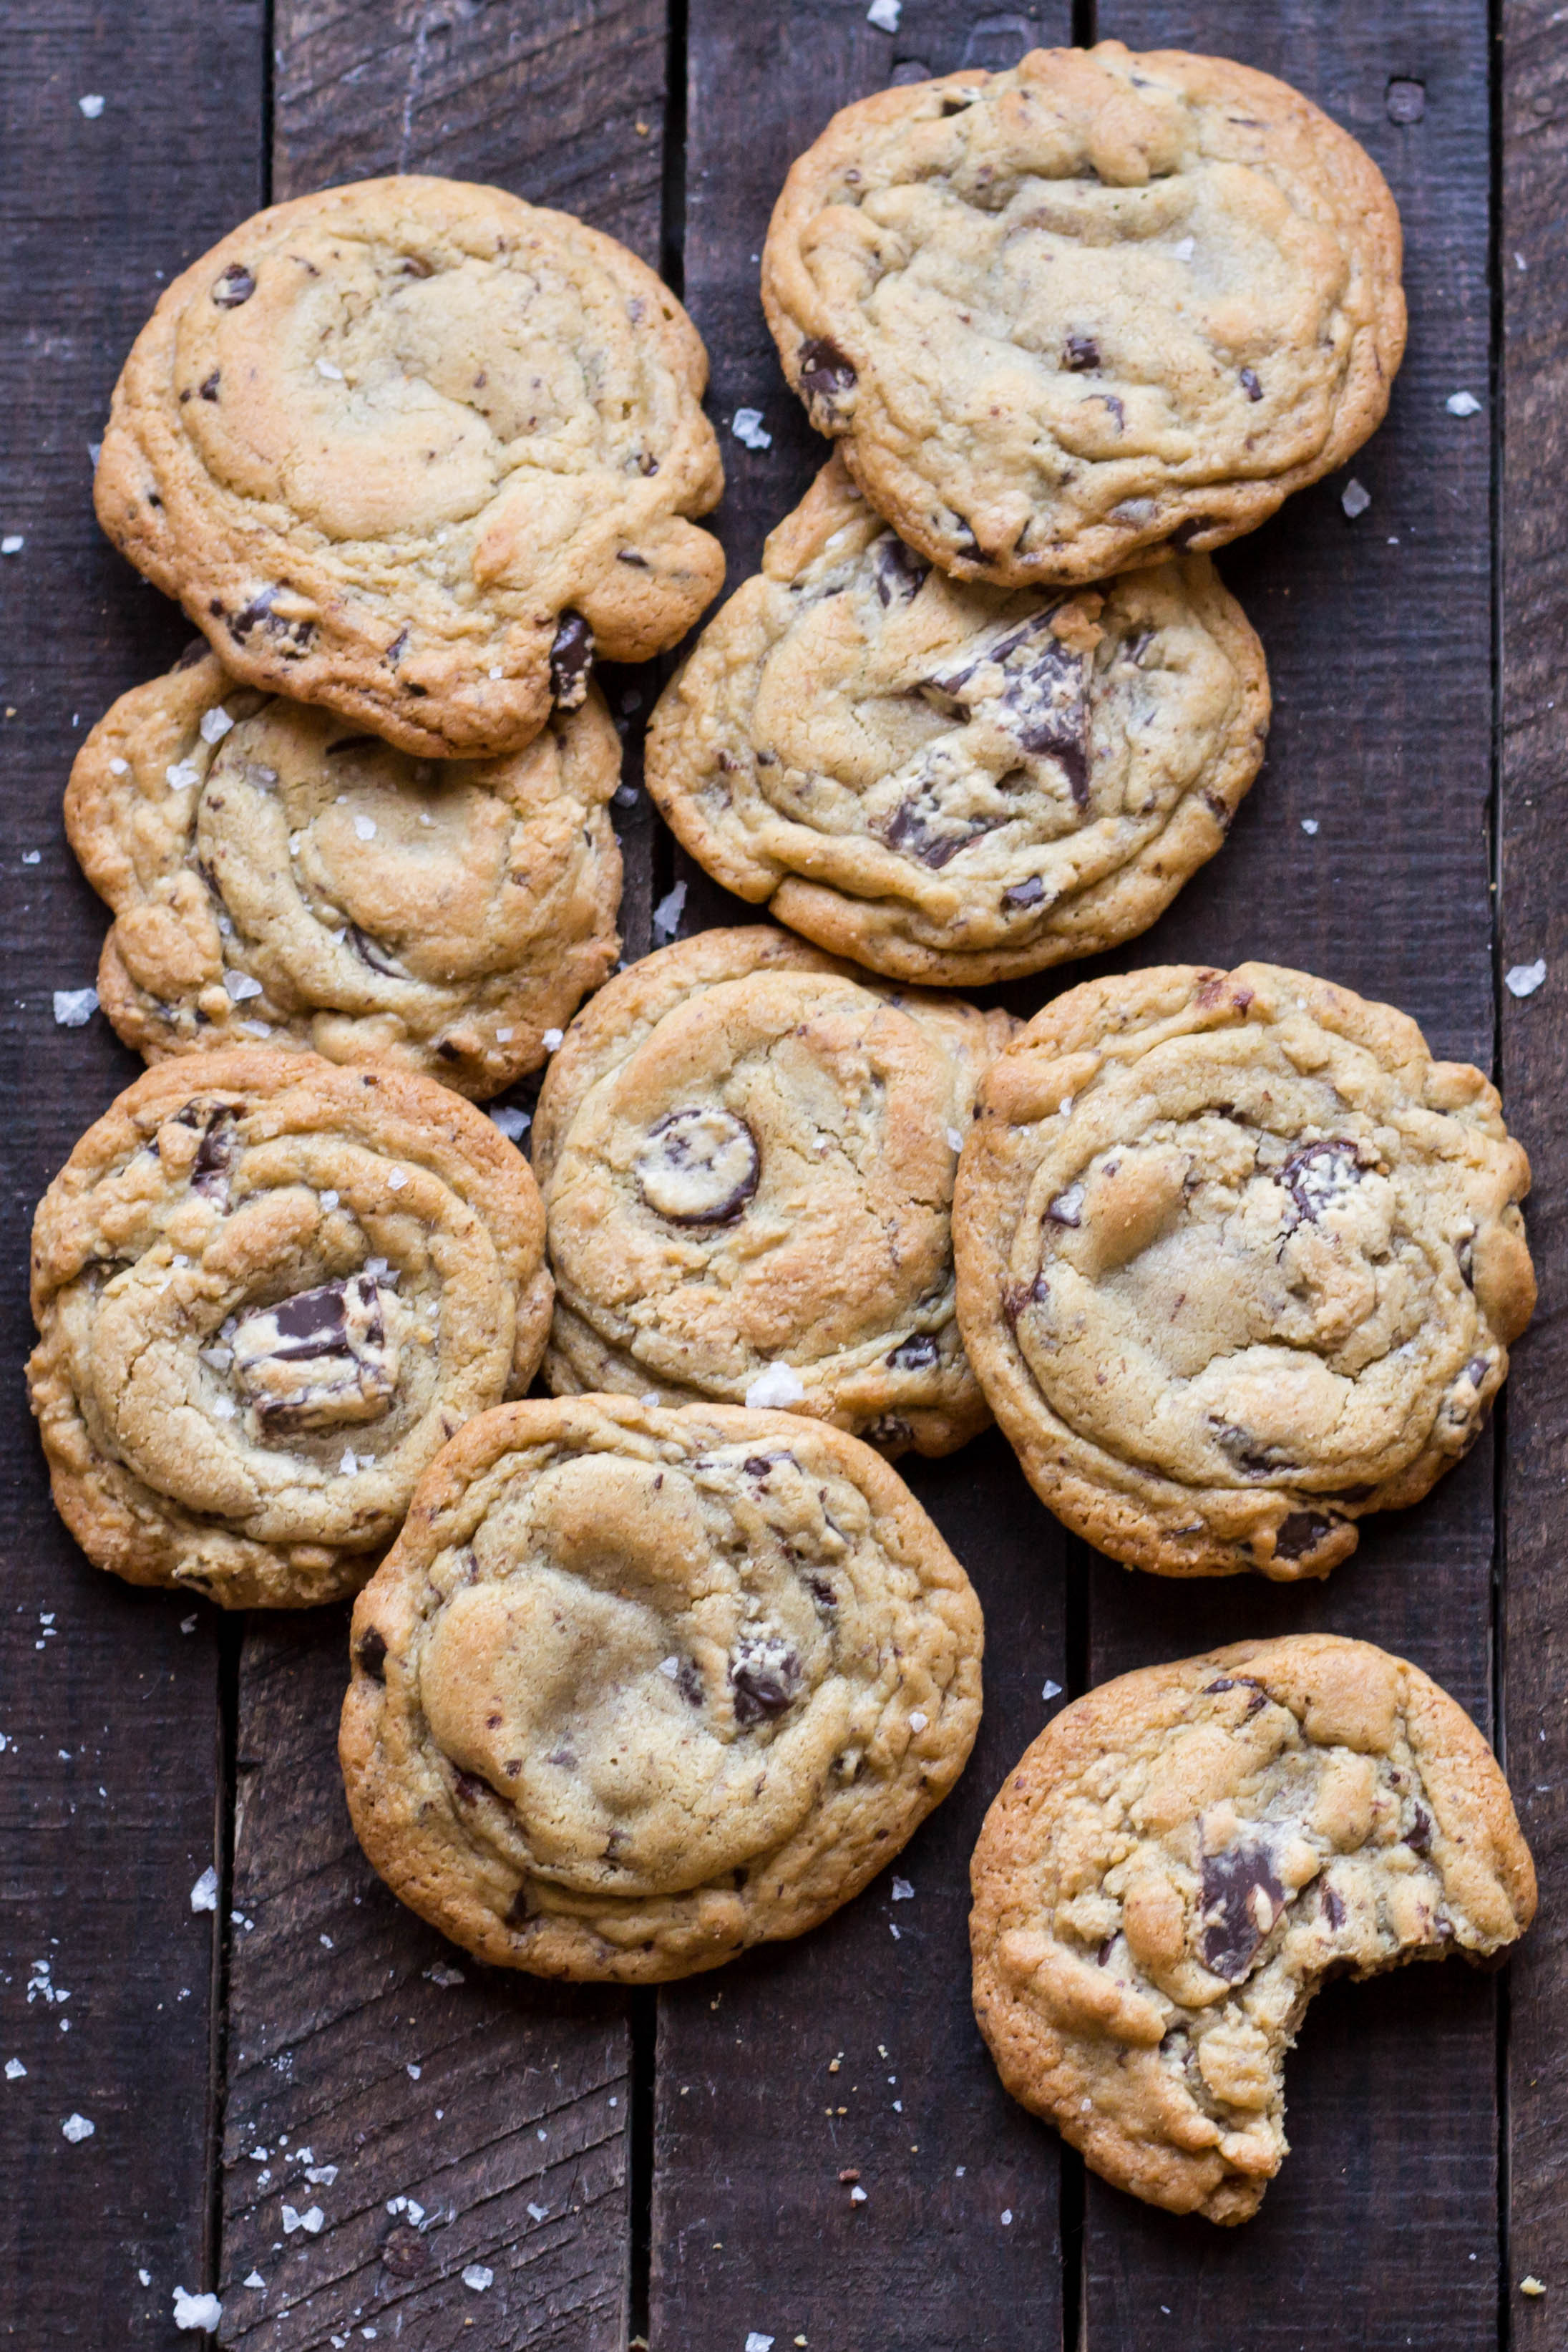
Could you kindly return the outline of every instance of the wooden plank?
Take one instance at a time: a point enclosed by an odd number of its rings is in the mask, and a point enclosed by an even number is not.
[[[112,554],[92,518],[90,457],[121,360],[158,289],[258,193],[264,27],[257,0],[193,13],[167,0],[120,12],[62,0],[10,17],[0,103],[0,204],[7,226],[0,269],[0,531],[26,542],[0,562],[0,739],[5,919],[0,926],[0,1077],[7,1108],[8,1173],[0,1209],[0,1323],[7,1375],[0,1389],[0,1481],[8,1539],[0,1670],[0,2064],[16,2058],[27,2073],[0,2080],[0,2342],[33,2347],[168,2344],[174,2284],[198,2291],[206,2281],[214,1919],[190,1909],[191,1886],[214,1859],[220,1780],[219,1648],[215,1613],[185,1599],[134,1592],[88,1567],[56,1519],[18,1370],[33,1335],[26,1292],[29,1226],[36,1200],[86,1125],[136,1070],[99,1017],[77,1031],[55,1026],[50,992],[91,982],[106,919],[65,845],[59,799],[79,736],[117,692],[172,659],[189,627]],[[78,2112],[94,2124],[92,2137],[68,2142],[61,2122]]]
[[[630,2036],[625,1996],[564,1992],[468,1964],[385,1895],[361,1860],[342,1806],[333,1742],[346,1672],[346,1618],[338,1613],[253,1624],[240,1661],[235,1905],[255,1926],[237,1929],[230,1951],[229,2102],[224,2153],[225,2341],[267,2352],[310,2352],[352,2326],[474,2352],[606,2352],[624,2345],[628,2326]],[[544,6],[319,5],[319,0],[284,0],[277,10],[273,195],[402,169],[491,181],[529,199],[570,208],[658,263],[665,58],[664,9],[654,0],[549,0]],[[613,811],[626,865],[622,922],[628,956],[646,950],[652,877],[653,814],[641,794]],[[603,681],[628,741],[627,787],[633,788],[652,674],[615,669]],[[319,2184],[277,2153],[285,2138],[340,2173]],[[284,2231],[282,2204],[323,2210],[319,2231]],[[461,2273],[476,2264],[495,2273],[489,2289],[465,2286]],[[387,2204],[402,2196],[424,2209],[420,2228]],[[460,1966],[461,1988],[430,1976]]]
[[[989,1624],[985,1724],[964,1781],[897,1862],[915,1897],[893,1907],[890,1871],[826,1927],[798,1944],[760,1952],[659,1999],[649,2337],[653,2346],[740,2347],[750,2332],[863,2352],[1051,2347],[1061,2329],[1057,2141],[1002,2095],[971,2018],[967,1932],[968,1856],[988,1799],[1045,1717],[1042,1686],[1068,1683],[1063,1537],[1032,1500],[1004,1442],[993,1434],[942,1463],[901,1465],[974,1577]],[[759,308],[758,259],[771,206],[789,163],[839,106],[903,76],[1011,62],[1028,47],[1069,38],[1070,10],[1051,0],[1012,16],[977,18],[952,0],[906,0],[895,37],[869,25],[861,0],[733,8],[724,0],[694,0],[689,26],[685,293],[714,362],[713,405],[730,482],[719,521],[735,585],[755,568],[767,530],[798,500],[826,453],[785,383]],[[681,857],[674,869],[689,885],[684,931],[718,920],[756,920]],[[729,419],[746,405],[761,410],[772,446],[754,453],[733,439]],[[853,2169],[868,2199],[853,2207],[840,2171]]]
[[[1222,569],[1265,638],[1278,713],[1267,765],[1221,856],[1119,964],[1262,957],[1319,971],[1416,1014],[1437,1052],[1491,1063],[1493,1021],[1486,821],[1490,782],[1490,446],[1486,417],[1452,418],[1444,400],[1461,388],[1487,399],[1490,333],[1488,40],[1484,14],[1429,0],[1366,0],[1354,11],[1320,0],[1259,10],[1243,0],[1122,0],[1101,9],[1101,28],[1138,47],[1179,46],[1236,56],[1291,79],[1363,141],[1387,173],[1405,220],[1412,339],[1386,425],[1343,472],[1292,500],[1275,521],[1222,557]],[[1090,2180],[1083,2292],[1087,2352],[1169,2344],[1173,2326],[1214,2352],[1496,2344],[1497,2280],[1496,1983],[1453,1967],[1408,1972],[1381,1987],[1333,1989],[1315,2004],[1288,2079],[1292,2153],[1257,2220],[1231,2234],[1155,2213]],[[1320,1588],[1163,1585],[1095,1561],[1090,1587],[1091,1680],[1244,1634],[1317,1625],[1374,1640],[1418,1660],[1485,1724],[1490,1720],[1493,1527],[1491,1448],[1486,1440],[1419,1509],[1369,1524],[1358,1556]],[[1389,86],[1416,81],[1425,99],[1418,121],[1402,121]],[[1372,505],[1353,521],[1339,502],[1348,477],[1364,484]]]
[[[1561,239],[1562,192],[1568,163],[1568,30],[1549,0],[1511,0],[1502,12],[1502,178],[1499,268],[1502,305],[1501,645],[1500,971],[1548,961],[1545,986],[1524,999],[1501,991],[1501,1067],[1512,1121],[1531,1153],[1536,1186],[1530,1228],[1542,1286],[1539,1315],[1509,1387],[1503,1505],[1507,1550],[1502,1663],[1511,1776],[1542,1885],[1542,1915],[1511,1974],[1505,2149],[1511,2203],[1505,2272],[1506,2310],[1518,2352],[1550,2352],[1563,2341],[1568,2282],[1568,2057],[1562,2026],[1568,1984],[1568,1646],[1560,1599],[1563,1498],[1568,1470],[1568,1235],[1562,1181],[1568,1139],[1568,963],[1563,962],[1568,883],[1559,797],[1567,770],[1563,725],[1568,627],[1568,562],[1557,526],[1568,413],[1568,265]],[[1548,2284],[1544,2299],[1520,2293],[1527,2275]]]

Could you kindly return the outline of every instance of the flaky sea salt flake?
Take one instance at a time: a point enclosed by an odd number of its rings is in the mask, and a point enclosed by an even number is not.
[[[478,2263],[472,2263],[465,2267],[461,2274],[463,2284],[472,2291],[482,2294],[493,2284],[494,2272],[490,2267]]]
[[[75,2112],[63,2120],[60,2127],[62,2135],[69,2143],[78,2144],[95,2135],[96,2126],[91,2120],[78,2113]]]
[[[1528,965],[1522,964],[1512,966],[1505,975],[1505,985],[1514,997],[1522,999],[1532,994],[1542,987],[1547,975],[1547,967],[1543,959]]]
[[[758,452],[771,446],[772,436],[763,425],[763,411],[755,408],[742,407],[735,412],[731,421],[734,436],[748,448]]]
[[[1370,494],[1359,480],[1353,478],[1341,495],[1342,508],[1347,517],[1354,520],[1370,508],[1372,501]]]
[[[219,2297],[210,2294],[191,2294],[182,2286],[176,2285],[173,2292],[173,2319],[177,2329],[214,2334],[222,2320],[223,2307]]]
[[[216,1869],[209,1864],[201,1874],[190,1890],[190,1906],[193,1913],[215,1913],[218,1904],[219,1883]]]
[[[1460,390],[1448,396],[1444,404],[1448,414],[1458,418],[1469,417],[1480,413],[1482,403],[1469,390]]]
[[[745,1396],[746,1406],[752,1409],[786,1408],[804,1401],[806,1391],[798,1374],[788,1363],[777,1362],[768,1365],[747,1387]]]
[[[102,116],[105,106],[105,97],[100,94],[87,94],[78,98],[78,104],[82,116],[88,120],[96,120]]]
[[[53,991],[53,1017],[57,1025],[74,1028],[83,1026],[89,1021],[99,1005],[98,992],[94,987],[89,986],[83,988]]]
[[[900,22],[902,0],[873,0],[867,11],[867,22],[890,34],[896,32]]]
[[[210,744],[217,744],[235,724],[221,703],[205,711],[201,719],[199,730],[204,740]]]

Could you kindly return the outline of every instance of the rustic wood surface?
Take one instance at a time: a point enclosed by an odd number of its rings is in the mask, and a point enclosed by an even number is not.
[[[910,1477],[975,1576],[989,1618],[986,1723],[965,1781],[889,1872],[818,1935],[657,1995],[563,1990],[482,1970],[392,1903],[357,1854],[332,1766],[344,1614],[231,1622],[95,1575],[57,1529],[17,1381],[7,1388],[5,1475],[16,1552],[0,1636],[0,2052],[29,2070],[0,2089],[0,2343],[173,2347],[173,2286],[223,2292],[222,2343],[276,2352],[392,2339],[416,2352],[738,2352],[752,2334],[823,2352],[1138,2352],[1181,2338],[1197,2352],[1557,2351],[1568,2284],[1567,1960],[1568,1657],[1552,1587],[1568,1412],[1568,1240],[1559,1205],[1568,1026],[1557,969],[1568,867],[1553,823],[1568,591],[1560,519],[1568,285],[1560,231],[1568,146],[1568,29],[1549,0],[1502,0],[1497,43],[1479,0],[1104,0],[1102,35],[1227,52],[1285,75],[1360,137],[1387,172],[1406,221],[1412,339],[1388,424],[1352,463],[1222,560],[1268,647],[1277,701],[1269,762],[1220,858],[1117,964],[1264,956],[1313,969],[1409,1009],[1437,1050],[1497,1066],[1537,1171],[1531,1228],[1543,1297],[1490,1440],[1419,1510],[1373,1525],[1327,1587],[1160,1586],[1066,1542],[994,1435]],[[1093,33],[1082,0],[977,13],[955,0],[906,0],[891,36],[847,0],[234,0],[112,12],[66,0],[9,19],[0,149],[5,442],[0,528],[26,543],[0,564],[0,751],[9,803],[0,1033],[13,1105],[0,1303],[14,1365],[28,1344],[25,1242],[33,1202],[87,1120],[133,1072],[103,1024],[57,1029],[49,992],[90,980],[105,919],[64,846],[58,799],[75,742],[113,694],[172,657],[187,631],[96,534],[88,458],[122,354],[164,279],[265,197],[397,169],[488,179],[581,214],[664,266],[706,339],[729,488],[717,521],[737,585],[825,453],[785,385],[758,300],[756,256],[783,171],[841,102],[887,83]],[[1512,1780],[1544,1883],[1541,1924],[1505,1977],[1429,1969],[1322,1996],[1288,2074],[1292,2153],[1259,2220],[1237,2233],[1172,2221],[1106,2189],[999,2092],[967,2011],[966,1860],[985,1804],[1063,1691],[1243,1633],[1322,1624],[1405,1650],[1490,1725],[1496,1672]],[[680,929],[754,916],[702,879],[638,802],[615,810],[627,855],[626,954],[647,951],[655,904],[684,880]],[[653,672],[608,678],[634,785]],[[218,1914],[192,1914],[189,1889],[209,1864],[223,1874]],[[752,452],[729,429],[737,407],[759,408],[772,445]],[[1079,967],[1009,995],[1022,1011],[1089,973]],[[1546,986],[1516,999],[1500,975],[1541,957]],[[1353,520],[1339,501],[1353,474],[1373,502]]]

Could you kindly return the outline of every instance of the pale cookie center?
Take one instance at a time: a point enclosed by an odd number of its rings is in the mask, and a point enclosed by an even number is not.
[[[755,1138],[745,1122],[724,1109],[690,1108],[673,1112],[654,1124],[634,1163],[637,1186],[643,1202],[659,1215],[676,1223],[711,1224],[727,1222],[738,1215],[756,1192],[759,1175],[759,1155]]]
[[[232,1334],[235,1381],[267,1433],[317,1429],[374,1419],[385,1411],[397,1391],[401,1353],[393,1320],[399,1311],[394,1293],[362,1274],[294,1295],[275,1306],[246,1315]]]

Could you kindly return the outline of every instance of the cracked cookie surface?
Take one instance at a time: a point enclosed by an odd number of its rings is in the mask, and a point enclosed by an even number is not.
[[[116,388],[95,480],[96,510],[108,535],[139,569],[182,603],[228,667],[256,688],[328,706],[421,758],[484,757],[522,748],[557,708],[576,708],[594,656],[638,661],[681,638],[723,583],[719,544],[688,519],[713,507],[724,484],[716,439],[701,411],[706,359],[691,320],[653,272],[611,236],[493,187],[409,174],[332,188],[275,206],[245,222],[170,286],[134,346]]]
[[[971,1362],[1036,1491],[1073,1530],[1124,1563],[1175,1576],[1258,1570],[1277,1580],[1322,1574],[1354,1549],[1363,1514],[1416,1503],[1477,1436],[1535,1300],[1520,1203],[1529,1186],[1528,1159],[1506,1130],[1496,1090],[1470,1066],[1434,1062],[1414,1021],[1303,973],[1251,963],[1230,972],[1167,966],[1076,988],[1039,1013],[992,1066],[960,1168],[955,1211],[959,1317]]]
[[[948,998],[891,994],[770,926],[708,931],[646,958],[607,985],[579,1017],[549,1069],[535,1120],[534,1161],[546,1202],[558,1303],[544,1371],[554,1391],[626,1391],[669,1405],[696,1400],[800,1407],[894,1452],[946,1453],[989,1418],[955,1321],[950,1209],[956,1160],[982,1074],[1014,1024]]]
[[[357,1604],[340,1746],[353,1825],[371,1861],[403,1901],[481,1959],[548,1976],[646,1983],[717,1966],[753,1942],[797,1936],[829,1916],[888,1863],[962,1772],[979,1721],[982,1613],[963,1570],[898,1475],[867,1446],[817,1422],[721,1407],[649,1410],[624,1397],[588,1396],[507,1407],[476,1420],[443,1453],[419,1488],[399,1542]]]
[[[303,1606],[358,1590],[396,1532],[418,1477],[465,1420],[528,1387],[542,1353],[550,1308],[541,1204],[528,1164],[483,1114],[445,1088],[393,1069],[347,1071],[310,1056],[250,1046],[154,1069],[128,1089],[79,1142],[41,1202],[34,1223],[32,1304],[40,1336],[27,1371],[57,1508],[90,1559],[132,1582],[195,1590],[229,1607]]]
[[[1136,55],[1109,41],[1089,51],[1034,51],[1009,72],[967,71],[883,91],[843,110],[792,169],[774,213],[763,257],[763,302],[787,373],[820,431],[842,439],[848,464],[867,496],[910,545],[955,575],[1009,585],[1090,581],[1173,550],[1212,550],[1265,520],[1287,495],[1343,463],[1381,420],[1406,341],[1399,216],[1380,171],[1355,141],[1286,84],[1234,62],[1170,51]]]
[[[960,987],[1009,979],[1113,947],[1151,924],[1197,867],[1217,851],[1260,763],[1270,704],[1262,649],[1240,609],[1202,556],[1159,565],[1075,596],[954,582],[904,545],[858,493],[836,454],[797,510],[770,535],[762,566],[709,625],[654,711],[647,743],[647,786],[677,835],[711,875],[825,948],[895,979]]]
[[[120,698],[89,736],[74,765],[66,801],[67,833],[89,878],[116,913],[98,974],[100,1003],[122,1039],[153,1061],[256,1039],[349,1063],[390,1061],[482,1098],[544,1061],[544,1032],[565,1027],[581,999],[615,966],[622,857],[607,810],[620,776],[620,740],[595,688],[575,712],[557,715],[523,751],[486,762],[416,761],[324,710],[244,688],[200,645],[195,658]]]
[[[1367,1643],[1323,1634],[1239,1643],[1204,1656],[1128,1674],[1063,1709],[1028,1749],[992,1805],[973,1858],[971,1932],[976,2014],[1009,2092],[1052,2122],[1102,2177],[1153,2203],[1230,2224],[1250,2217],[1285,2155],[1282,2063],[1313,1992],[1332,1974],[1365,1979],[1416,1958],[1492,1958],[1522,1935],[1535,1912],[1535,1877],[1505,1780],[1486,1742],[1464,1711],[1419,1669]]]

